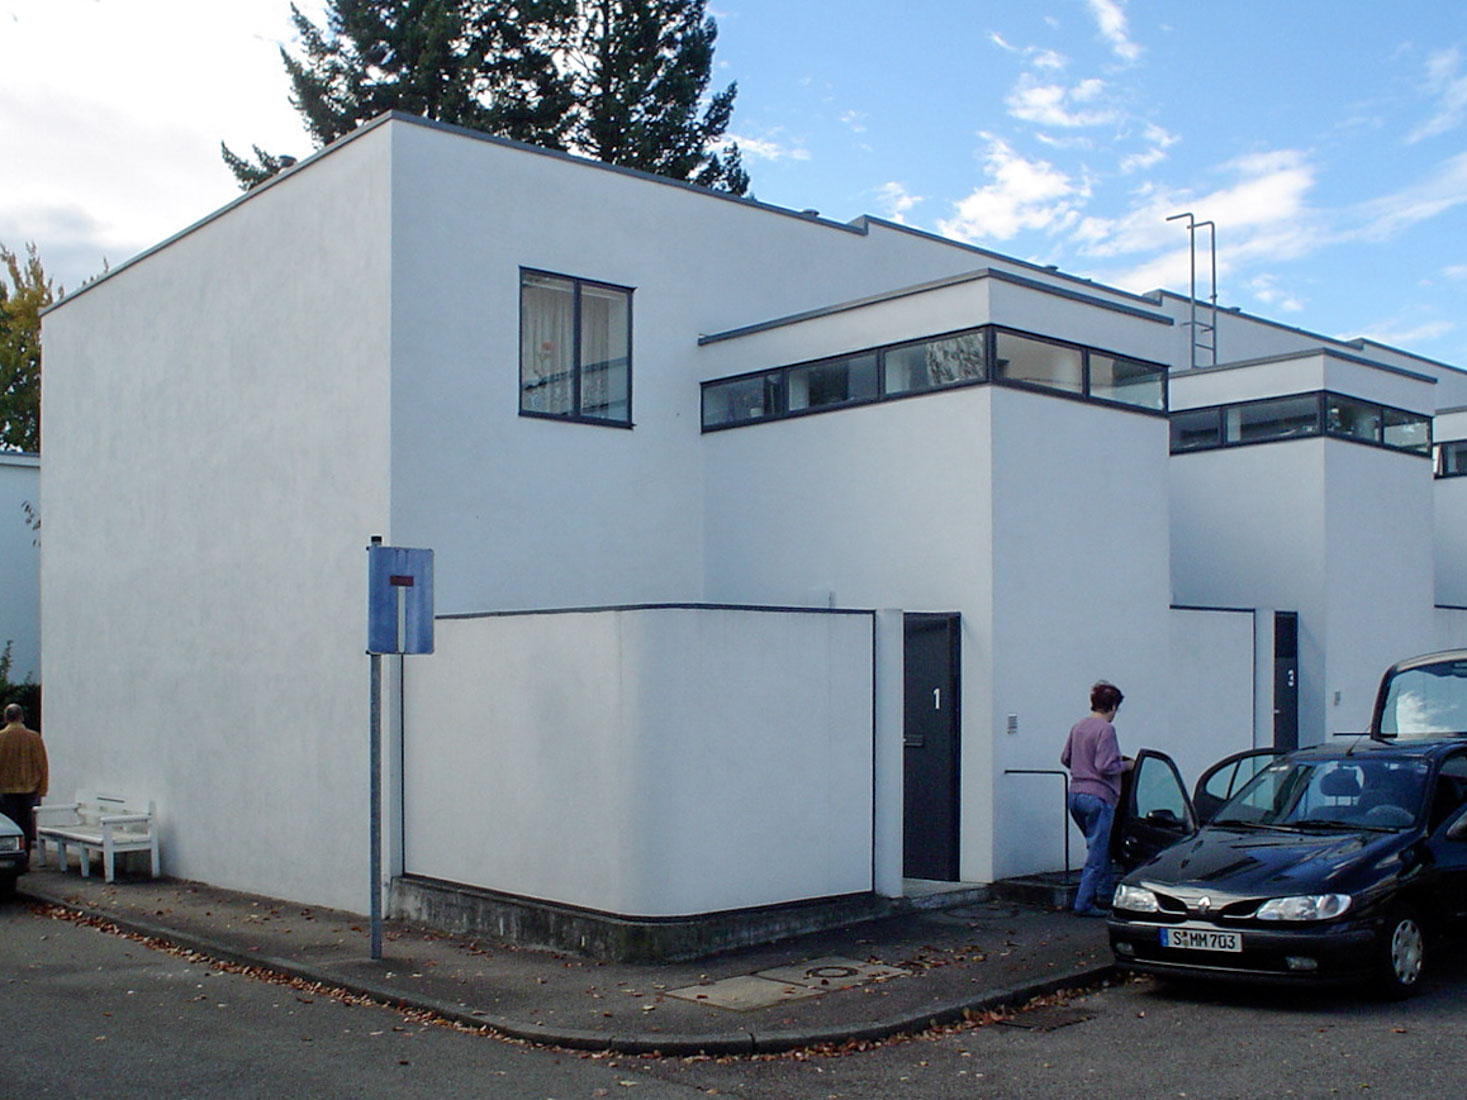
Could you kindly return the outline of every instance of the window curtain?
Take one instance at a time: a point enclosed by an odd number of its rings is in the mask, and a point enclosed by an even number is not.
[[[575,326],[574,286],[570,281],[526,274],[522,282],[521,382],[522,408],[528,411],[559,415],[574,414]]]

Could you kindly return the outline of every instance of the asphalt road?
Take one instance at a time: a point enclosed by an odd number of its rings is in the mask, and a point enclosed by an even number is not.
[[[1344,994],[1302,995],[1233,988],[1172,987],[1138,980],[1016,1016],[1009,1022],[964,1027],[853,1051],[731,1059],[607,1058],[532,1048],[419,1020],[379,1006],[341,1002],[308,987],[262,980],[70,922],[47,918],[15,904],[0,907],[0,1096],[112,1098],[475,1097],[546,1100],[625,1096],[637,1100],[677,1100],[710,1095],[755,1100],[878,1098],[1125,1098],[1338,1097],[1440,1098],[1462,1096],[1467,1064],[1467,951],[1441,952],[1424,994],[1405,1004],[1386,1004]]]
[[[527,1047],[410,1019],[383,1007],[343,1003],[314,991],[228,972],[79,924],[39,916],[17,903],[0,905],[0,1096],[124,1100],[294,1100],[302,1098],[494,1097],[509,1100],[565,1100],[634,1094],[640,1100],[684,1100],[702,1093],[691,1086],[626,1073],[619,1062]]]

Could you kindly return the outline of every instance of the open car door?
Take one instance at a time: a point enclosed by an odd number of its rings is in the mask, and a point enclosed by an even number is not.
[[[1198,827],[1195,810],[1174,761],[1167,754],[1147,749],[1138,753],[1133,768],[1123,776],[1120,800],[1111,835],[1112,858],[1128,871],[1172,845],[1193,835]]]
[[[1201,775],[1193,791],[1192,802],[1199,824],[1204,825],[1210,822],[1219,808],[1260,771],[1274,761],[1284,750],[1273,748],[1258,748],[1233,754],[1214,764]]]

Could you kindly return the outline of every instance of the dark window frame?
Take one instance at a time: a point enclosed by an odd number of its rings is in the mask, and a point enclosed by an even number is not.
[[[1169,371],[1166,365],[1108,349],[1088,346],[1006,326],[984,324],[858,349],[819,358],[710,379],[700,384],[700,421],[703,434],[863,406],[928,396],[948,391],[992,384],[1156,417],[1169,416]],[[981,378],[966,378],[920,388],[892,392],[888,389],[887,356],[892,352],[975,334],[982,337],[984,353],[984,372]],[[996,346],[999,331],[1021,338],[1075,350],[1081,354],[1082,393],[996,377]],[[792,372],[850,360],[874,354],[876,358],[876,396],[869,398],[856,398],[811,407],[790,409],[788,378]],[[1161,384],[1161,409],[1092,394],[1090,356],[1094,354],[1155,369]],[[719,387],[776,376],[774,408],[764,415],[712,424],[708,423],[708,394]]]
[[[520,416],[535,419],[626,429],[632,429],[635,425],[632,414],[634,393],[634,288],[596,279],[575,276],[543,269],[521,266],[519,270],[519,330],[516,378]],[[525,319],[524,293],[527,275],[563,281],[571,284],[573,293],[573,317],[572,411],[563,414],[525,408],[524,359]],[[591,415],[584,412],[582,391],[585,368],[582,345],[582,291],[586,286],[625,294],[627,306],[626,333],[626,413],[625,419]]]

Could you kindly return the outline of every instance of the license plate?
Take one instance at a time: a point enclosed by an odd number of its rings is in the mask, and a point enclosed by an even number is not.
[[[1195,950],[1238,953],[1242,951],[1241,933],[1229,931],[1198,930],[1181,928],[1164,928],[1160,930],[1162,947]]]

